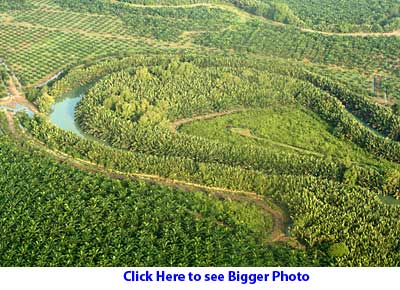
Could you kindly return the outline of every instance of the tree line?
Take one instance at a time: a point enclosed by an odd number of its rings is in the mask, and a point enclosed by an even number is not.
[[[76,158],[81,158],[101,165],[107,168],[126,172],[156,174],[164,177],[198,183],[210,186],[222,187],[239,190],[255,191],[260,194],[273,198],[287,205],[293,218],[291,228],[289,232],[307,246],[307,252],[313,253],[319,257],[321,265],[362,266],[385,265],[395,266],[400,264],[400,258],[396,250],[399,246],[397,237],[399,233],[398,207],[383,204],[375,193],[359,186],[349,185],[321,178],[314,177],[306,173],[300,176],[267,174],[256,170],[229,166],[222,164],[197,162],[193,160],[175,157],[163,157],[123,150],[117,150],[94,141],[82,139],[71,133],[64,132],[52,125],[44,118],[36,118],[32,120],[25,119],[24,124],[34,136],[51,148],[60,150]],[[331,256],[329,248],[338,243],[344,243],[349,250],[344,256]],[[371,249],[375,252],[380,255],[371,255]],[[385,247],[381,247],[384,240]]]
[[[318,259],[300,249],[295,249],[283,244],[271,245],[267,243],[272,222],[269,216],[264,216],[256,206],[249,203],[217,199],[203,192],[191,192],[133,181],[123,181],[81,171],[64,164],[59,164],[26,142],[16,142],[0,134],[0,185],[2,189],[0,219],[2,238],[0,242],[0,266],[7,266],[212,266],[234,265],[239,266],[279,266],[290,265],[294,266],[319,264]]]

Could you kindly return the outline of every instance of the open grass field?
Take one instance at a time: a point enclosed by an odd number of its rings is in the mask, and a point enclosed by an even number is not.
[[[312,112],[305,109],[291,106],[282,106],[278,104],[262,110],[251,110],[231,114],[207,120],[190,123],[183,126],[179,129],[180,132],[233,144],[259,146],[267,148],[272,151],[285,151],[300,154],[307,154],[329,158],[333,157],[359,163],[379,164],[381,162],[357,146],[349,143],[334,136],[334,128],[322,120]]]

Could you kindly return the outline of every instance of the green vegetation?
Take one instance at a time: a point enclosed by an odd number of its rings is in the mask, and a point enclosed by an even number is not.
[[[355,145],[336,138],[332,133],[334,129],[310,111],[292,106],[282,106],[278,104],[262,110],[251,110],[212,119],[190,123],[181,127],[180,132],[197,136],[221,141],[232,144],[260,146],[267,148],[272,151],[285,151],[293,153],[307,154],[317,156],[326,156],[329,158],[337,158],[352,162],[360,163],[373,164],[378,167],[383,161],[378,161]]]
[[[140,48],[133,48],[138,46],[139,41],[133,39],[129,40],[83,35],[77,32],[66,32],[54,30],[49,31],[46,29],[27,26],[18,27],[19,34],[15,34],[15,26],[2,23],[0,25],[0,52],[10,64],[12,68],[18,75],[23,84],[30,84],[38,82],[50,74],[79,60],[89,58],[93,55],[104,56],[109,54],[116,53],[122,48],[127,51],[132,50],[145,50],[146,46],[141,43]],[[32,59],[32,55],[37,56]]]
[[[33,10],[17,11],[10,13],[14,21],[22,23],[28,23],[35,26],[42,26],[48,28],[56,28],[66,30],[79,31],[83,31],[87,33],[108,34],[116,36],[129,34],[129,33],[121,20],[116,17],[97,15],[90,15],[92,14],[84,15],[82,14],[56,10],[51,13],[44,9],[40,10]]]
[[[224,3],[231,4],[252,14],[264,17],[267,19],[291,25],[315,29],[321,31],[346,32],[355,32],[359,31],[370,32],[374,32],[391,31],[400,29],[400,5],[396,0],[386,1],[371,1],[363,0],[355,2],[350,0],[331,1],[327,0],[318,1],[314,0],[310,1],[292,0],[275,0],[271,1],[261,0],[208,0],[204,1],[198,0],[185,0],[181,1],[173,0],[117,0],[120,2],[130,3],[140,5],[183,5],[207,3]]]
[[[274,21],[281,22],[287,24],[291,24],[299,26],[304,24],[293,12],[286,4],[281,1],[274,1],[252,0],[227,0],[227,2],[231,3],[240,8],[254,15],[261,16]]]
[[[373,92],[372,83],[372,77],[377,74],[357,69],[348,69],[327,65],[316,65],[312,64],[307,66],[307,69],[316,73],[320,75],[327,75],[331,78],[337,82],[341,83],[355,92],[361,95],[374,97],[378,97],[377,92]],[[389,75],[383,74],[382,79],[381,90],[379,98],[384,99],[386,92],[387,94],[386,98],[389,104],[395,100],[396,101],[400,100],[400,83],[397,78]]]
[[[355,1],[340,0],[332,7],[333,1],[263,0],[46,0],[0,1],[0,57],[9,68],[0,66],[0,98],[7,95],[7,80],[12,75],[15,85],[8,87],[17,108],[27,107],[36,112],[32,118],[22,113],[0,112],[0,229],[0,266],[395,266],[400,266],[400,206],[400,68],[398,26],[398,9],[396,1],[361,1],[355,10]],[[49,118],[53,105],[72,92],[85,92],[76,107],[67,107],[74,114],[80,136],[56,127]],[[372,93],[372,78],[382,76],[381,85]]]
[[[0,11],[14,10],[25,9],[30,7],[27,2],[29,2],[25,0],[0,0]]]
[[[147,126],[159,125],[165,128],[165,119],[169,120],[245,106],[266,107],[275,99],[283,99],[288,103],[296,101],[312,110],[329,123],[334,124],[336,134],[357,144],[364,147],[374,155],[398,162],[400,158],[399,144],[376,135],[349,115],[347,110],[353,111],[359,118],[366,120],[370,126],[397,141],[400,131],[400,120],[390,112],[326,79],[300,70],[294,70],[290,73],[298,75],[299,79],[289,78],[279,74],[255,70],[253,63],[240,62],[241,69],[232,69],[224,65],[224,60],[215,59],[213,64],[211,59],[199,59],[200,66],[210,66],[210,68],[196,67],[196,61],[179,63],[173,61],[169,64],[147,68],[141,68],[131,74],[121,72],[109,76],[92,88],[77,110],[77,117],[84,130],[100,139],[124,148],[138,147],[141,142],[136,124]],[[177,146],[186,146],[173,150],[178,154],[188,150],[186,144],[197,142],[184,139],[177,141]],[[153,147],[149,152],[163,152],[162,147]],[[153,131],[152,135],[169,136],[167,133]],[[270,70],[282,70],[283,66],[275,64]],[[230,66],[234,65],[235,60],[231,59],[225,61]],[[168,156],[171,152],[171,145],[168,141]],[[109,118],[117,118],[117,122],[109,122]],[[274,65],[268,61],[264,66]],[[156,136],[157,144],[162,141]],[[303,79],[312,82],[306,84]],[[150,59],[144,62],[155,62]],[[148,144],[156,144],[151,140]],[[163,62],[158,56],[157,61]],[[120,126],[121,133],[117,133]],[[297,99],[293,98],[297,93]],[[172,139],[166,136],[166,140]],[[133,95],[136,99],[131,99]]]
[[[310,262],[303,251],[290,249],[282,245],[271,246],[267,244],[268,236],[272,226],[271,218],[262,214],[256,205],[243,201],[239,202],[226,199],[216,199],[211,195],[199,192],[186,192],[165,187],[148,185],[144,183],[114,180],[97,175],[90,174],[56,163],[39,152],[32,153],[29,145],[24,144],[16,146],[0,135],[1,187],[1,217],[0,225],[2,236],[0,243],[0,266],[124,266],[133,265],[154,266],[249,265],[286,265],[289,259],[291,265],[304,265]],[[3,116],[0,112],[0,120],[3,127]],[[34,241],[35,247],[30,247],[30,241]]]
[[[383,1],[357,0],[359,1],[345,0],[334,1],[324,0],[313,0],[309,1],[295,0],[279,0],[288,4],[297,16],[304,21],[306,25],[317,30],[328,31],[350,32],[357,31],[390,31],[400,29],[400,4],[397,0]]]
[[[341,257],[345,256],[349,254],[349,250],[346,244],[344,243],[335,243],[337,244],[333,244],[329,249],[329,254],[333,257]]]
[[[364,37],[342,36],[333,35],[329,36],[317,33],[306,33],[294,28],[273,25],[259,21],[252,21],[233,30],[226,30],[216,33],[205,33],[201,35],[196,39],[196,43],[212,47],[217,47],[223,49],[234,49],[241,52],[261,53],[275,56],[302,60],[306,59],[312,62],[334,65],[338,65],[349,68],[357,67],[369,70],[373,70],[377,69],[390,72],[398,77],[400,73],[398,65],[399,59],[392,56],[397,56],[400,49],[400,43],[397,37]]]
[[[3,135],[8,135],[9,133],[8,123],[5,115],[1,110],[0,112],[0,136]]]
[[[95,81],[77,108],[76,117],[84,131],[107,143],[85,140],[56,128],[43,116],[23,120],[23,124],[33,136],[51,148],[115,172],[126,172],[132,174],[144,174],[208,186],[253,192],[287,205],[292,221],[290,235],[303,243],[309,252],[315,253],[322,265],[398,265],[399,257],[395,250],[398,246],[398,207],[383,204],[378,194],[397,196],[398,165],[389,160],[398,162],[398,143],[375,133],[354,118],[341,102],[341,98],[350,110],[362,116],[381,108],[372,106],[367,100],[350,92],[340,93],[343,88],[328,79],[324,79],[291,64],[267,59],[261,60],[217,56],[213,58],[194,55],[178,56],[160,55],[155,57],[137,56],[116,60],[109,60],[72,71],[50,88],[50,93],[56,97],[73,87]],[[198,125],[208,132],[200,137],[184,134],[171,133],[169,128],[174,120],[215,112],[256,107],[260,118],[246,121],[254,117],[252,110],[225,116],[220,119],[231,119],[230,134],[234,134],[233,139],[213,138],[211,126]],[[331,245],[345,243],[349,250],[348,254],[333,255]],[[357,101],[365,106],[366,110],[358,112],[353,106]],[[370,119],[371,125],[377,128],[380,120]],[[281,146],[271,150],[270,139]],[[379,258],[370,256],[371,249],[380,253]],[[292,121],[300,131],[296,134],[288,119]],[[383,236],[386,240],[388,248],[380,247]],[[282,127],[277,126],[276,118],[284,123]],[[219,118],[205,122],[219,122]],[[389,111],[386,117],[394,118]],[[196,134],[194,129],[186,132]]]
[[[166,50],[179,50],[232,49],[260,53],[282,57],[288,57],[300,60],[306,59],[325,64],[343,66],[372,74],[377,68],[386,74],[392,87],[399,83],[398,60],[395,56],[399,50],[397,37],[343,37],[304,32],[288,26],[277,26],[252,15],[261,13],[256,9],[244,8],[262,5],[284,7],[283,2],[241,1],[220,2],[216,1],[187,1],[178,5],[173,1],[155,2],[149,1],[130,1],[134,4],[103,0],[87,1],[31,0],[27,2],[34,9],[13,11],[1,15],[2,21],[0,29],[0,53],[10,65],[23,84],[32,85],[40,83],[62,69],[78,64],[83,60],[120,53],[144,52]],[[19,34],[12,33],[18,28]],[[177,5],[169,8],[168,4]]]
[[[213,3],[217,3],[222,1],[214,0],[117,0],[115,1],[121,2],[134,4],[141,5],[163,5],[167,6],[182,5],[196,4]]]
[[[70,133],[63,132],[45,121],[36,119],[31,130],[35,136],[52,148],[61,150],[76,158],[83,158],[111,169],[134,173],[138,172],[156,175],[214,186],[236,189],[254,190],[261,194],[279,200],[288,206],[292,220],[291,235],[296,237],[306,245],[309,251],[316,251],[321,260],[321,264],[330,263],[337,265],[398,265],[399,259],[397,249],[398,245],[399,223],[398,217],[400,208],[383,204],[378,196],[374,193],[361,188],[316,178],[304,173],[299,177],[284,175],[266,175],[253,170],[248,170],[238,167],[230,167],[220,164],[210,164],[198,163],[188,159],[168,157],[159,157],[124,151],[119,151],[92,141],[82,139]],[[339,259],[330,260],[327,250],[327,245],[345,241],[349,244],[350,254]],[[383,239],[387,247],[381,247]],[[371,256],[371,250],[378,255]]]
[[[8,83],[8,79],[9,77],[6,68],[1,64],[0,65],[0,99],[8,96],[7,89]]]
[[[214,31],[239,22],[239,17],[231,12],[217,7],[200,6],[174,7],[163,6],[153,7],[139,7],[127,5],[123,5],[118,2],[112,2],[97,0],[93,1],[55,0],[62,7],[66,7],[75,11],[87,11],[91,13],[96,13],[116,16],[120,18],[130,30],[135,35],[152,37],[163,40],[177,40],[183,31],[200,31],[205,30],[210,31]]]
[[[115,1],[121,2],[134,4],[141,5],[163,5],[167,6],[182,5],[196,4],[213,3],[220,3],[224,1],[222,0],[117,0]]]

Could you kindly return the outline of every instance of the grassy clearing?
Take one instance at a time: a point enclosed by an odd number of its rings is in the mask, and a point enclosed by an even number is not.
[[[180,128],[180,132],[207,138],[240,145],[248,145],[261,146],[277,152],[284,151],[302,154],[323,155],[340,158],[354,162],[373,164],[377,164],[383,161],[378,161],[369,154],[357,146],[339,139],[332,134],[333,128],[314,114],[302,108],[273,106],[267,109],[246,111],[211,119],[186,124]]]

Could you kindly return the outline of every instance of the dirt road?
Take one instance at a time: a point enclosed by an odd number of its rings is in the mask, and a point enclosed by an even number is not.
[[[273,202],[254,192],[207,186],[186,181],[171,179],[156,175],[140,173],[128,173],[110,169],[89,161],[72,157],[60,151],[48,148],[45,144],[28,135],[28,133],[16,134],[14,121],[11,113],[7,112],[7,118],[9,125],[10,131],[14,137],[19,140],[23,139],[36,148],[47,153],[59,162],[64,163],[84,171],[101,174],[115,179],[140,181],[144,181],[148,183],[168,186],[187,191],[201,191],[209,193],[218,198],[222,198],[251,203],[255,204],[260,210],[264,214],[271,217],[273,221],[273,227],[267,243],[278,242],[287,242],[296,247],[302,247],[295,239],[291,238],[286,235],[286,230],[289,223],[289,219],[282,209],[277,206],[273,206]],[[217,115],[213,114],[213,117],[223,114],[228,114],[228,111]],[[210,118],[211,114],[207,116]]]

